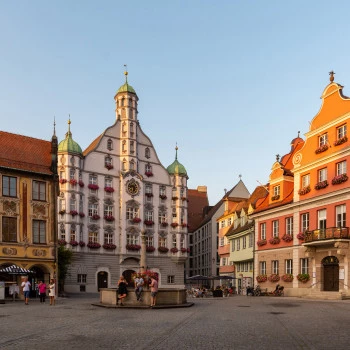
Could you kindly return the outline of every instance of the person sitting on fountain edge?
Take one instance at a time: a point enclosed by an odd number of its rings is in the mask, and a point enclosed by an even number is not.
[[[142,300],[141,298],[143,289],[144,281],[142,277],[140,276],[141,277],[136,277],[134,281],[135,287],[135,292],[137,300],[141,302]]]

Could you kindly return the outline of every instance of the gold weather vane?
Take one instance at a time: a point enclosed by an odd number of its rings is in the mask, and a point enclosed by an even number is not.
[[[128,73],[127,68],[127,64],[124,64],[125,69],[124,74],[126,79],[126,83],[127,83],[127,79]]]
[[[333,71],[329,72],[330,78],[330,82],[333,83],[334,79],[335,72],[332,70]]]

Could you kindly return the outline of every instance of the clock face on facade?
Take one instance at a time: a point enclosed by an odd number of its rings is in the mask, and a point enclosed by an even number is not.
[[[130,195],[134,196],[138,194],[139,192],[139,187],[138,183],[134,180],[130,180],[127,185],[127,191]]]

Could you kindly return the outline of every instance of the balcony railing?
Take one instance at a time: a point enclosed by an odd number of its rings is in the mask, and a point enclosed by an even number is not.
[[[319,229],[311,231],[307,231],[305,232],[305,236],[304,243],[311,242],[324,240],[335,239],[350,239],[349,228],[347,227],[328,227],[330,228],[323,229]]]

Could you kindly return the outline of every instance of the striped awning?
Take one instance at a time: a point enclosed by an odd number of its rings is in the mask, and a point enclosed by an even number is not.
[[[11,265],[11,266],[3,268],[0,269],[0,273],[5,273],[19,275],[23,275],[35,273],[34,271],[23,268],[16,265]]]

